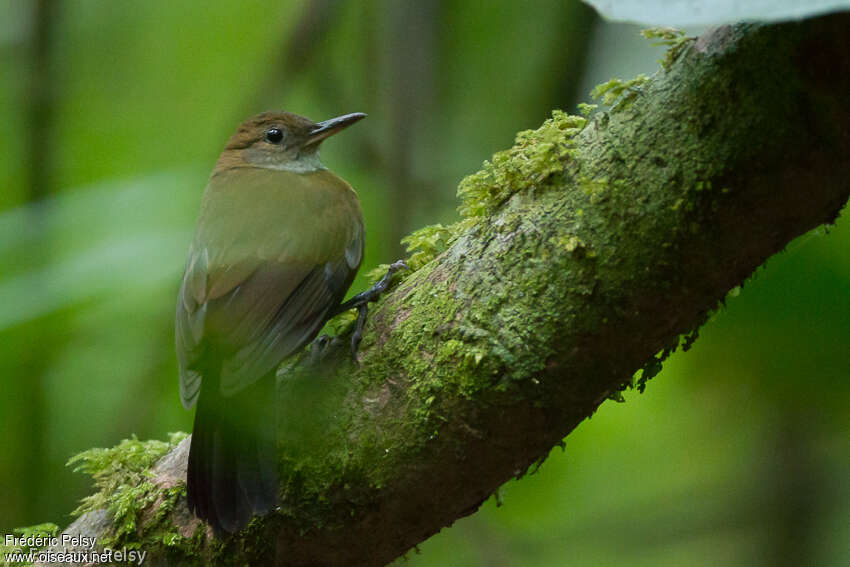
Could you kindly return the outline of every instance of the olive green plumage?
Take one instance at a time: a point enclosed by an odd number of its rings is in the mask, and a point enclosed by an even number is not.
[[[274,376],[279,363],[313,339],[345,295],[363,258],[364,224],[356,194],[347,183],[321,166],[316,152],[320,141],[364,116],[349,115],[317,124],[291,113],[264,113],[241,124],[219,159],[205,191],[178,298],[176,317],[176,342],[180,376],[180,398],[187,409],[198,403],[188,466],[187,489],[190,508],[218,532],[233,532],[244,526],[253,515],[268,512],[276,503],[276,480]]]

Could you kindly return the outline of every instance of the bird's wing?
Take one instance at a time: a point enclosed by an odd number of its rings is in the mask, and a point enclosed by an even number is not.
[[[246,207],[235,221],[233,212],[249,202],[225,202],[221,212],[228,216],[223,228],[214,233],[199,229],[192,244],[178,298],[176,321],[176,338],[180,377],[180,394],[184,406],[191,407],[197,400],[205,367],[213,350],[221,366],[220,379],[221,395],[228,396],[241,390],[269,372],[285,358],[314,337],[325,323],[329,311],[340,302],[351,283],[362,259],[364,236],[362,221],[356,202],[345,196],[325,202],[313,222],[297,224],[297,216],[317,211],[314,202],[269,199],[267,194],[261,208]],[[203,211],[198,226],[217,220],[215,205]],[[303,179],[288,180],[296,192],[302,190]],[[332,177],[327,183],[345,183],[325,172]],[[302,228],[297,234],[292,231],[293,224]]]

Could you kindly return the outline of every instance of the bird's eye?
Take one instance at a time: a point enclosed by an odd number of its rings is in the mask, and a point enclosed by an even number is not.
[[[266,131],[265,137],[266,141],[273,144],[277,144],[281,142],[284,136],[282,130],[278,128],[272,128]]]

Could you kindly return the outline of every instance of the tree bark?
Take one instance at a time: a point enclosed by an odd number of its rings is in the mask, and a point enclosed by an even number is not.
[[[139,533],[153,564],[175,564],[384,565],[457,519],[474,512],[502,483],[527,471],[642,368],[649,378],[657,368],[657,353],[674,348],[682,334],[693,333],[734,287],[799,234],[836,219],[850,192],[850,14],[838,14],[795,23],[722,27],[682,46],[673,62],[608,112],[597,114],[575,138],[572,152],[543,162],[546,171],[534,183],[508,175],[490,177],[496,191],[509,197],[478,220],[435,259],[409,276],[373,308],[361,348],[359,369],[342,355],[310,372],[289,370],[280,374],[281,511],[254,522],[244,533],[219,543],[201,535],[182,498],[167,519],[170,529],[188,537],[153,545],[143,513]],[[186,440],[156,466],[157,482],[168,487],[184,481]],[[105,534],[102,516],[80,518],[69,530],[89,529],[88,536]]]

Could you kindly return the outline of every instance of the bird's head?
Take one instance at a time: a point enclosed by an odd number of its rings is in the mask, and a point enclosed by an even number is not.
[[[318,148],[323,140],[365,117],[364,113],[352,113],[316,123],[304,117],[288,112],[264,112],[243,122],[229,140],[217,163],[216,171],[240,165],[301,172],[305,172],[322,169],[318,156]]]

